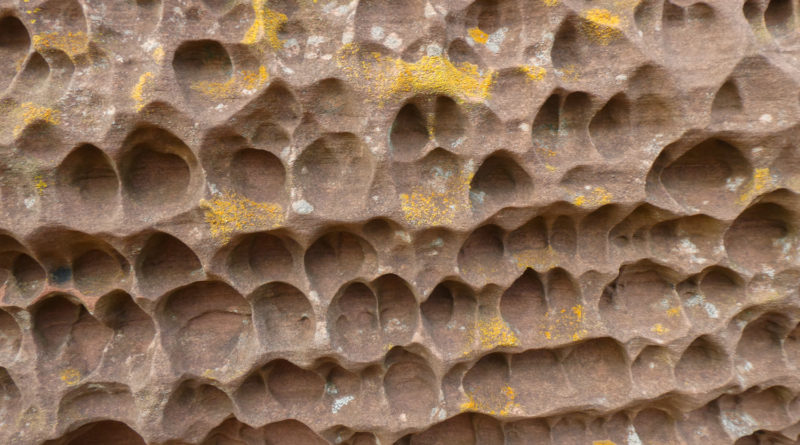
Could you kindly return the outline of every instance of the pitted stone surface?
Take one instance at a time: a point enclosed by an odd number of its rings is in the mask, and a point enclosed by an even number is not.
[[[784,0],[0,0],[0,429],[0,443],[64,445],[447,444],[516,445],[797,444],[800,429],[800,2]]]

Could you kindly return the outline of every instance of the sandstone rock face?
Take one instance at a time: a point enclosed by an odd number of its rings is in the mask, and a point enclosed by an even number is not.
[[[800,425],[800,2],[787,0],[0,0],[0,443],[64,445],[447,444],[519,444],[797,444]]]

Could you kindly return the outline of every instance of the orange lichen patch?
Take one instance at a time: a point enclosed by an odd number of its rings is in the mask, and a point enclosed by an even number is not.
[[[252,5],[255,15],[254,22],[245,34],[241,43],[251,45],[264,40],[274,49],[281,49],[283,46],[283,41],[279,38],[278,33],[281,26],[288,21],[288,17],[284,14],[270,9],[267,6],[268,0],[252,0]]]
[[[518,338],[505,321],[499,315],[486,320],[479,320],[473,333],[470,340],[470,345],[477,341],[480,345],[481,349],[485,350],[505,346],[516,346],[520,344]]]
[[[476,43],[484,44],[488,41],[489,35],[485,32],[481,30],[477,27],[473,27],[468,30],[469,35]]]
[[[269,77],[265,66],[261,65],[257,71],[243,71],[234,75],[228,80],[224,82],[214,82],[204,81],[196,82],[191,85],[191,89],[195,90],[212,99],[228,99],[237,97],[247,91],[254,91],[265,84]]]
[[[533,65],[523,65],[518,68],[524,73],[525,73],[528,79],[527,80],[539,81],[543,80],[547,72],[544,68]]]
[[[82,376],[79,370],[72,368],[66,368],[60,372],[59,376],[62,381],[71,386],[76,384],[80,382]]]
[[[747,203],[755,197],[763,193],[766,188],[772,184],[772,179],[769,168],[756,168],[752,179],[745,187],[745,192],[740,195],[739,200],[742,203]]]
[[[608,204],[612,201],[613,195],[607,191],[604,187],[595,187],[589,195],[578,195],[573,198],[573,204],[580,207],[595,207]]]
[[[610,440],[596,440],[592,442],[592,445],[616,445],[616,443]]]
[[[19,106],[15,113],[18,123],[13,130],[13,134],[15,137],[19,135],[25,127],[37,121],[43,121],[57,126],[60,122],[61,112],[55,109],[37,105],[31,102],[25,102]]]
[[[538,149],[542,154],[547,156],[550,157],[554,157],[558,154],[553,150],[549,149],[545,147],[539,147]]]
[[[572,307],[569,310],[563,309],[557,312],[548,311],[545,316],[548,321],[542,331],[545,338],[549,340],[559,340],[566,337],[573,341],[577,341],[586,337],[588,330],[584,328],[584,323],[585,319],[583,306],[579,304]]]
[[[401,208],[407,222],[416,226],[431,226],[452,224],[458,214],[471,208],[469,197],[469,185],[472,179],[473,172],[463,171],[457,175],[453,175],[440,179],[438,183],[415,186],[410,193],[400,194]]]
[[[228,241],[233,233],[243,230],[268,229],[279,227],[285,220],[283,208],[279,204],[256,202],[243,197],[235,193],[225,193],[209,200],[203,200],[199,203],[205,210],[205,220],[208,225],[212,236],[224,242]]]
[[[492,397],[491,400],[480,400],[473,394],[467,392],[468,401],[461,404],[460,408],[461,412],[478,412],[492,415],[505,416],[511,415],[514,411],[520,408],[518,403],[515,402],[516,394],[513,388],[506,384],[501,390],[497,397]]]
[[[606,9],[595,8],[585,11],[584,16],[585,20],[583,24],[584,33],[592,40],[602,45],[608,45],[613,39],[618,38],[622,34],[619,28],[621,24],[621,20],[620,16]]]
[[[338,65],[353,79],[382,104],[388,99],[398,96],[405,96],[409,94],[442,94],[464,101],[482,101],[488,99],[494,79],[494,70],[483,72],[478,66],[466,62],[456,65],[444,56],[425,56],[416,62],[407,62],[399,58],[388,57],[375,52],[368,53],[362,52],[356,44],[347,44],[340,49],[337,59]]]
[[[145,97],[144,91],[148,84],[154,77],[151,72],[144,72],[139,78],[138,82],[133,88],[131,92],[130,97],[135,101],[136,105],[136,110],[139,111],[142,109],[145,104]]]
[[[38,175],[34,177],[34,187],[36,188],[37,192],[40,196],[44,195],[44,192],[48,185],[43,179],[42,175]]]
[[[32,40],[36,50],[55,49],[61,50],[71,57],[86,52],[88,48],[89,37],[86,33],[79,31],[77,32],[69,32],[65,33],[57,32],[53,32],[34,35]]]

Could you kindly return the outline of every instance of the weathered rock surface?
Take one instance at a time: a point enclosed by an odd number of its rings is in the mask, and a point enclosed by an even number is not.
[[[258,0],[0,0],[0,443],[19,444],[492,444],[797,444],[800,425],[800,5],[797,0]]]

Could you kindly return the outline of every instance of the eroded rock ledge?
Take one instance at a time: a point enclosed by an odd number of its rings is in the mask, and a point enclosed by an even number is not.
[[[0,399],[0,443],[61,445],[222,444],[614,444],[792,444],[800,434],[800,195],[800,4],[795,0],[345,0],[0,0]]]

